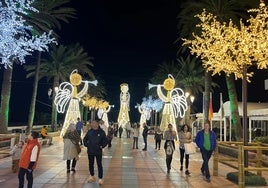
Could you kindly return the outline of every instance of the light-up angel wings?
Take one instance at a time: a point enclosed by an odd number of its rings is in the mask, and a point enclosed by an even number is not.
[[[71,99],[74,88],[74,86],[68,82],[64,82],[60,84],[59,88],[54,100],[54,104],[56,105],[57,112],[62,113],[64,113],[67,105],[70,100]]]

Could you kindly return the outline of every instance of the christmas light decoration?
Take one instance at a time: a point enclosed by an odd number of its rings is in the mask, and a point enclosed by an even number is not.
[[[164,102],[164,106],[162,114],[162,118],[161,120],[160,127],[161,131],[162,131],[166,130],[169,123],[173,125],[174,130],[177,132],[176,122],[175,118],[179,117],[183,118],[187,109],[187,104],[186,97],[183,90],[179,88],[174,88],[175,84],[175,80],[173,76],[169,74],[167,79],[164,81],[163,85],[157,84],[159,85],[150,85],[149,89],[156,86],[157,88],[157,93],[160,99]],[[163,86],[166,91],[167,89],[167,95],[165,96],[162,91]]]
[[[70,82],[72,83],[66,82],[64,82],[60,84],[59,88],[54,100],[54,104],[55,104],[59,113],[64,113],[67,106],[68,104],[68,108],[66,113],[64,123],[59,137],[63,137],[70,123],[75,123],[77,119],[77,118],[81,118],[81,116],[79,106],[79,102],[82,97],[87,93],[88,89],[88,83],[92,84],[97,85],[97,81],[83,81],[81,76],[75,68],[70,75]],[[82,90],[78,93],[77,92],[77,87],[82,83],[84,83],[84,86]]]
[[[14,0],[10,1],[7,0],[0,2],[0,52],[1,64],[3,64],[5,68],[12,68],[13,62],[18,62],[22,64],[25,63],[25,57],[32,54],[30,53],[36,50],[41,51],[48,50],[48,44],[57,42],[54,38],[51,38],[52,30],[48,34],[44,33],[40,36],[32,36],[31,31],[33,30],[32,26],[25,25],[25,21],[21,15],[25,14],[25,15],[32,11],[34,12],[38,12],[38,10],[31,6],[34,0]]]
[[[127,83],[122,83],[120,86],[121,91],[120,96],[120,109],[118,117],[118,122],[119,126],[121,126],[125,127],[128,122],[130,121],[129,114],[130,106],[129,108],[130,102],[130,95],[128,91],[129,90],[128,85]]]

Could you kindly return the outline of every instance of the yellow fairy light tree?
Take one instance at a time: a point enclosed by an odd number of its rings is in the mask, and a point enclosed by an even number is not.
[[[261,1],[259,8],[248,10],[251,14],[250,18],[244,24],[241,20],[239,28],[233,24],[232,20],[228,23],[220,23],[214,15],[205,11],[205,10],[200,14],[196,15],[200,20],[200,24],[196,25],[202,29],[200,36],[193,34],[194,38],[191,40],[184,39],[183,45],[189,45],[192,54],[199,56],[202,60],[205,69],[212,72],[212,75],[224,73],[228,76],[233,73],[234,73],[236,79],[242,78],[242,87],[243,117],[244,143],[247,146],[248,131],[247,118],[247,81],[249,82],[251,77],[253,76],[253,72],[247,72],[247,69],[252,66],[255,66],[259,69],[267,69],[268,63],[268,11],[266,5]]]

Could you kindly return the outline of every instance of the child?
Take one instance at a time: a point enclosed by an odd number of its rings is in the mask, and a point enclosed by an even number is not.
[[[19,141],[18,144],[14,145],[14,146],[10,152],[10,153],[12,156],[12,169],[13,173],[14,173],[18,172],[19,166],[19,162],[21,155],[22,150],[24,143],[23,141]]]

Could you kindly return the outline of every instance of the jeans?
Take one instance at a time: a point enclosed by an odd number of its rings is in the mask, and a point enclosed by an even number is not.
[[[168,170],[172,169],[171,168],[171,164],[173,156],[173,154],[171,155],[166,155],[166,165]]]
[[[147,149],[147,136],[143,136],[144,144],[145,144],[144,149],[148,150]]]
[[[24,186],[24,178],[26,173],[26,178],[28,182],[27,188],[32,188],[33,182],[33,171],[29,172],[28,169],[20,168],[19,169],[18,177],[19,181],[19,188],[23,188]]]
[[[155,140],[155,149],[158,149],[156,148],[160,149],[161,145],[161,140]]]
[[[102,154],[98,155],[88,155],[89,165],[89,169],[91,177],[92,176],[94,176],[94,161],[96,157],[96,160],[98,168],[98,175],[99,179],[102,179],[103,177],[103,173],[102,158]]]
[[[189,165],[189,154],[185,154],[185,149],[180,148],[180,162],[181,166],[183,166],[184,154],[185,156],[185,168],[188,169]]]
[[[134,148],[138,149],[138,137],[133,137],[133,150]]]
[[[202,172],[205,172],[205,175],[208,180],[210,177],[210,173],[208,164],[209,162],[209,158],[210,160],[213,151],[209,150],[211,151],[208,151],[204,149],[200,149],[200,153],[201,151],[203,161],[201,169]]]

